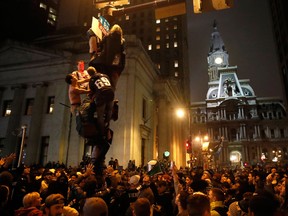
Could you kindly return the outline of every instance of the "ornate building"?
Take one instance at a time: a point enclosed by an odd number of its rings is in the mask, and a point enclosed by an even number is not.
[[[225,139],[219,149],[220,155],[212,153],[215,157],[211,157],[214,165],[223,165],[223,166],[248,164],[253,165],[258,163],[281,162],[288,162],[288,124],[286,110],[281,99],[275,98],[258,98],[249,83],[250,79],[238,79],[237,72],[237,66],[229,66],[229,56],[217,27],[216,23],[214,23],[214,30],[211,36],[211,43],[208,55],[208,74],[209,78],[207,95],[205,102],[200,102],[191,104],[191,123],[192,145],[195,150],[199,149],[199,144],[193,139],[200,135],[208,134],[210,141],[208,152],[220,143],[221,137]]]

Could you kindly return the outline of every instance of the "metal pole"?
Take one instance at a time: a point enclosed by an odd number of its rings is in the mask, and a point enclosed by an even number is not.
[[[18,161],[18,163],[17,167],[20,167],[22,161],[23,151],[25,137],[26,131],[27,126],[26,125],[22,125],[22,137],[20,149]]]
[[[71,134],[72,122],[72,113],[70,113],[69,125],[68,132],[68,140],[66,154],[66,167],[68,167],[68,159],[69,155],[70,143]]]

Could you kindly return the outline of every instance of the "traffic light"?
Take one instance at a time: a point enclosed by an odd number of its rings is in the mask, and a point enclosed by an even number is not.
[[[186,152],[189,154],[193,153],[192,152],[192,148],[191,141],[190,140],[186,140]]]
[[[163,154],[163,159],[168,159],[170,155],[170,152],[169,151],[165,151]]]

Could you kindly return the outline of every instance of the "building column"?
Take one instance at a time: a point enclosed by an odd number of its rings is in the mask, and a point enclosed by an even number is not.
[[[226,121],[226,109],[223,109],[224,114],[224,118]]]
[[[213,140],[214,138],[213,128],[210,128],[210,138],[211,136]]]
[[[238,119],[241,119],[241,109],[242,108],[238,107]]]
[[[18,85],[16,86],[12,86],[11,89],[14,90],[14,95],[12,103],[11,111],[11,115],[8,117],[9,119],[7,127],[7,131],[6,136],[7,139],[5,143],[5,147],[3,153],[1,154],[6,155],[13,153],[17,153],[18,155],[18,151],[20,148],[20,144],[21,138],[20,138],[12,132],[17,129],[21,129],[21,116],[23,115],[22,110],[22,105],[26,103],[25,102],[24,97],[25,99],[26,86],[24,85]]]
[[[243,126],[243,133],[245,140],[247,138],[246,133],[246,125],[245,124],[241,125]]]
[[[254,128],[254,132],[255,136],[254,138],[257,138],[258,136],[257,126],[255,124]]]
[[[258,124],[257,127],[259,138],[261,138],[260,127]]]
[[[28,164],[38,163],[39,162],[39,158],[37,158],[41,149],[41,139],[42,117],[45,111],[44,110],[45,101],[46,97],[45,98],[47,87],[47,85],[43,83],[38,83],[33,86],[35,88],[36,92],[32,109],[32,113],[30,127],[28,143],[26,148],[29,153],[24,161]]]
[[[172,119],[169,116],[171,108],[165,96],[160,96],[158,102],[158,113],[161,113],[161,115],[158,115],[158,150],[158,159],[162,159],[162,155],[166,150],[170,151],[170,133],[169,126],[171,126],[169,123],[169,119]]]

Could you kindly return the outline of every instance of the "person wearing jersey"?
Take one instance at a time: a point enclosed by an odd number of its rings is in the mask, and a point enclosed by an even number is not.
[[[111,120],[112,111],[114,96],[114,91],[111,84],[109,77],[106,74],[98,73],[95,68],[91,67],[90,66],[87,70],[91,75],[89,83],[89,87],[91,92],[90,96],[93,102],[94,102],[96,118],[97,118],[97,124],[100,130],[100,132],[104,139],[106,139],[106,129],[108,128],[110,120]]]
[[[93,147],[92,155],[92,159],[94,162],[95,170],[96,174],[101,174],[103,165],[105,158],[106,154],[109,150],[112,139],[113,132],[109,128],[109,123],[111,119],[113,105],[114,103],[114,90],[110,82],[109,78],[106,74],[98,73],[94,67],[88,67],[87,71],[90,75],[89,86],[91,92],[90,97],[92,102],[90,106],[91,111],[94,112],[94,116],[96,120],[99,131],[97,138],[88,139],[88,141]]]

